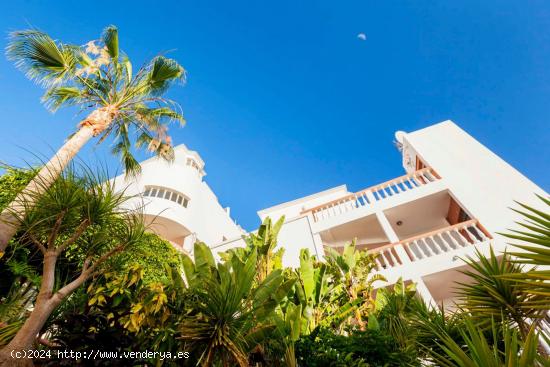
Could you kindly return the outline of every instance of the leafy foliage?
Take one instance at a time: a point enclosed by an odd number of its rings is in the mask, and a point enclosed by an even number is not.
[[[190,301],[178,268],[164,267],[166,282],[146,282],[146,269],[137,264],[128,268],[124,275],[118,270],[109,272],[90,283],[86,291],[75,295],[56,316],[49,327],[53,333],[54,340],[61,350],[68,349],[78,351],[83,351],[100,347],[106,351],[124,351],[151,350],[176,353],[181,350],[177,337],[177,326],[181,317],[185,316],[185,307]],[[157,363],[153,360],[134,360],[132,364],[147,363]],[[117,367],[120,361],[103,361]],[[72,363],[70,359],[63,363]]]
[[[164,283],[168,282],[169,278],[166,268],[180,267],[180,255],[169,242],[152,233],[146,233],[138,246],[134,246],[134,250],[124,252],[115,257],[108,267],[114,270],[118,269],[121,275],[127,274],[133,267],[137,265],[144,269],[143,280],[145,284],[154,283]]]
[[[185,264],[185,272],[188,283],[199,299],[192,312],[183,319],[180,324],[181,337],[196,355],[201,365],[208,366],[218,362],[231,363],[241,366],[248,366],[248,353],[265,338],[267,334],[276,327],[268,320],[279,303],[286,295],[293,283],[284,283],[281,270],[272,271],[260,284],[254,284],[258,255],[254,252],[244,261],[233,255],[226,263],[215,264],[210,250],[206,245],[198,243],[195,247],[195,265],[189,259]]]
[[[363,331],[355,331],[349,335],[339,335],[328,329],[322,328],[301,339],[296,343],[296,352],[299,365],[303,367],[319,367],[323,366],[346,367],[382,366],[386,367],[397,366],[420,366],[414,353],[402,350],[394,338],[380,330],[370,329]]]
[[[31,346],[37,334],[41,331],[52,312],[89,278],[102,272],[106,261],[121,251],[138,243],[141,239],[145,229],[140,216],[133,212],[121,209],[126,199],[124,192],[117,191],[111,183],[107,183],[104,177],[92,172],[85,167],[77,167],[71,166],[52,182],[43,183],[47,188],[42,196],[35,192],[26,193],[23,205],[33,204],[22,214],[15,212],[14,216],[19,221],[21,234],[17,239],[18,245],[26,251],[38,253],[40,258],[41,279],[33,285],[31,277],[27,276],[28,289],[32,296],[24,298],[23,309],[34,300],[34,293],[38,292],[33,307],[21,328],[9,343],[7,348],[27,348]],[[20,264],[16,267],[12,264],[12,273],[24,270],[28,273],[32,268]]]

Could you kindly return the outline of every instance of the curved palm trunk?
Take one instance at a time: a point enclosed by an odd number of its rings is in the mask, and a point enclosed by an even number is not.
[[[31,181],[0,214],[0,258],[2,257],[9,242],[18,230],[20,220],[24,217],[27,210],[31,209],[36,201],[51,185],[85,144],[93,137],[97,135],[107,128],[115,117],[116,112],[111,107],[104,107],[95,110],[84,120],[80,124],[80,128],[57,152],[46,164]]]

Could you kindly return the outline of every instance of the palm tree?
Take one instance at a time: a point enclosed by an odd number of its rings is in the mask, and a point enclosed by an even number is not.
[[[59,176],[68,163],[87,142],[95,136],[100,143],[110,136],[116,140],[111,152],[120,157],[128,175],[139,173],[139,164],[131,153],[133,140],[136,147],[147,146],[148,150],[165,159],[173,159],[173,151],[167,127],[168,123],[175,121],[183,124],[184,120],[177,103],[162,97],[173,83],[185,80],[185,71],[175,60],[160,56],[155,57],[133,74],[131,61],[119,48],[118,29],[110,25],[104,31],[100,39],[89,42],[83,46],[67,44],[54,40],[47,34],[34,29],[12,32],[7,48],[7,57],[32,80],[46,88],[42,101],[53,112],[64,106],[76,106],[88,114],[78,125],[76,131],[44,166],[36,176],[6,209],[0,215],[0,256],[2,256],[10,240],[17,230],[17,221],[13,214],[22,215],[32,199],[38,197]]]

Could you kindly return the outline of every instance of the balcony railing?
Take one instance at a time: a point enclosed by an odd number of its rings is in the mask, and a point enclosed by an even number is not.
[[[371,205],[374,203],[429,184],[442,178],[431,168],[425,168],[406,175],[402,176],[363,190],[323,204],[304,211],[303,213],[311,212],[315,222],[329,218],[363,207]]]
[[[399,266],[407,262],[414,262],[455,251],[462,248],[486,242],[492,238],[481,224],[477,220],[473,219],[437,230],[403,240],[399,242],[387,245],[371,250],[371,253],[378,254],[376,261],[378,270],[382,270]]]

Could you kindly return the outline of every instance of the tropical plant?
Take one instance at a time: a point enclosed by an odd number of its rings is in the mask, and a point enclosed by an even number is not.
[[[341,255],[333,249],[328,249],[325,260],[326,260],[333,282],[337,283],[345,294],[344,303],[350,302],[355,303],[356,300],[360,299],[364,300],[356,306],[354,313],[355,321],[364,329],[364,324],[363,319],[374,306],[374,299],[372,295],[374,288],[374,283],[381,281],[382,282],[387,281],[383,276],[373,272],[376,268],[375,257],[365,251],[360,251],[356,249],[356,245],[355,240],[350,243],[345,245]]]
[[[129,304],[122,302],[115,306],[107,303],[102,307],[88,305],[90,297],[85,288],[81,287],[65,302],[60,305],[51,316],[46,325],[49,335],[50,344],[47,356],[50,358],[40,360],[40,365],[56,367],[63,366],[73,366],[78,362],[70,356],[56,352],[68,350],[82,354],[91,350],[99,350],[107,352],[117,352],[121,353],[125,351],[142,350],[136,335],[123,328],[114,317],[115,313],[125,310],[130,311]],[[130,358],[126,359],[106,358],[94,361],[95,365],[107,366],[111,367],[116,366],[138,365],[139,361]]]
[[[277,245],[277,240],[278,234],[284,223],[285,218],[283,215],[274,225],[268,216],[261,225],[256,233],[252,233],[244,238],[248,247],[256,250],[257,254],[257,281],[262,282],[274,269],[282,269],[282,257],[284,252],[284,248],[274,251]]]
[[[236,256],[242,260],[246,259],[253,252],[257,252],[257,261],[256,282],[262,282],[272,270],[283,268],[282,259],[284,252],[284,248],[280,248],[276,251],[274,251],[277,246],[277,240],[278,234],[284,223],[285,217],[283,216],[273,225],[271,218],[267,217],[256,231],[242,237],[247,245],[244,247],[234,248],[220,254],[220,257],[227,262],[232,256]]]
[[[327,328],[318,329],[308,336],[303,336],[296,344],[296,352],[298,364],[303,367],[322,367],[326,366],[343,367],[374,367],[419,366],[415,351],[403,350],[395,339],[383,330],[370,327],[363,331],[355,330],[345,335],[339,335]]]
[[[520,334],[523,338],[527,337],[532,321],[544,316],[548,309],[548,304],[539,296],[528,293],[522,285],[515,280],[507,279],[502,276],[511,274],[520,278],[524,273],[524,266],[513,261],[506,252],[498,258],[491,247],[489,256],[485,257],[477,250],[475,259],[469,257],[464,261],[469,265],[469,269],[462,272],[470,278],[470,281],[458,283],[457,294],[459,298],[461,307],[468,311],[478,326],[484,328],[489,327],[492,319],[502,322],[506,322],[519,328]]]
[[[523,228],[520,230],[510,229],[510,233],[503,233],[504,236],[521,242],[511,244],[523,251],[513,252],[510,254],[524,264],[540,266],[544,268],[532,268],[520,275],[516,274],[510,274],[509,278],[517,281],[524,286],[526,291],[544,297],[547,308],[550,303],[550,261],[550,214],[527,205],[518,202],[522,209],[512,209],[524,217],[524,222],[515,222]],[[549,211],[550,209],[550,199],[542,196],[538,195],[539,198]]]
[[[127,199],[123,191],[117,191],[112,182],[106,181],[106,177],[91,172],[85,167],[78,169],[70,166],[41,194],[34,192],[38,197],[33,198],[26,211],[26,215],[18,217],[16,212],[12,214],[20,221],[22,235],[19,240],[23,245],[37,249],[43,257],[42,268],[42,277],[38,294],[32,311],[21,328],[5,348],[0,351],[0,366],[30,363],[28,359],[12,360],[8,351],[28,349],[32,344],[54,310],[88,279],[103,271],[102,265],[111,257],[131,246],[140,243],[145,229],[140,215],[122,208]],[[74,263],[78,264],[79,273],[68,279],[59,275],[57,264],[61,257],[70,253]]]
[[[48,325],[52,341],[58,350],[70,350],[83,352],[98,348],[104,351],[115,352],[146,350],[154,352],[172,352],[176,355],[180,346],[177,339],[177,326],[181,318],[186,314],[187,292],[178,268],[173,268],[166,264],[166,280],[162,282],[152,282],[147,280],[146,274],[148,270],[140,265],[128,266],[127,273],[121,273],[119,269],[114,269],[96,278],[88,285],[87,290],[77,294],[60,307],[53,319]],[[148,363],[159,366],[163,362],[157,358],[144,358],[140,360],[126,360],[122,365],[120,361],[106,359],[101,361],[101,365],[117,366],[131,364]],[[52,360],[53,365],[71,365],[74,361],[70,359],[57,358]],[[173,360],[176,364],[182,361]]]
[[[417,297],[415,283],[407,284],[400,278],[392,287],[378,289],[376,295],[375,303],[376,317],[382,328],[395,338],[400,344],[404,348],[410,347],[414,339],[410,319],[412,314],[417,310],[425,307],[423,301]]]
[[[185,79],[185,71],[175,60],[160,56],[154,57],[134,74],[130,60],[119,48],[118,29],[114,26],[108,26],[100,39],[91,41],[83,46],[68,44],[54,40],[47,34],[34,29],[11,32],[7,50],[7,57],[32,80],[47,88],[42,100],[50,110],[55,111],[64,106],[77,106],[83,111],[92,111],[79,123],[76,131],[9,206],[0,215],[0,255],[4,252],[10,240],[16,232],[19,222],[16,217],[21,217],[44,192],[81,148],[93,137],[99,137],[98,143],[112,136],[115,140],[112,152],[120,157],[128,174],[139,172],[139,164],[131,153],[132,135],[136,135],[135,146],[147,146],[148,150],[167,160],[173,159],[173,151],[167,125],[171,121],[185,122],[176,103],[163,97],[172,84]]]
[[[298,366],[295,353],[295,344],[300,338],[302,326],[302,305],[296,305],[289,301],[284,308],[280,310],[280,314],[276,314],[274,318],[277,329],[277,337],[275,341],[284,352],[283,358],[283,362],[286,367],[296,367]]]
[[[414,349],[420,358],[429,358],[430,354],[442,352],[440,335],[445,335],[453,340],[460,345],[464,344],[461,332],[463,328],[463,320],[470,316],[460,310],[447,310],[442,307],[430,307],[420,300],[409,306],[407,317],[408,321],[407,335],[404,343],[402,338],[399,340],[410,349]],[[425,353],[428,349],[430,353]]]
[[[36,170],[32,169],[23,169],[17,168],[4,164],[0,164],[0,170],[4,171],[0,178],[0,211],[3,211],[16,197],[19,192],[24,189],[36,174]],[[4,264],[0,262],[0,276],[8,281],[0,283],[0,297],[7,291],[13,282],[11,282],[5,277],[10,275],[9,271],[6,271]],[[4,256],[1,245],[0,247],[0,259]],[[13,250],[8,258],[12,257],[17,251]]]
[[[331,311],[331,299],[334,295],[332,286],[329,282],[329,275],[327,271],[327,265],[316,260],[314,256],[311,256],[308,249],[302,249],[300,252],[300,266],[295,271],[295,275],[297,280],[294,289],[294,302],[302,306],[302,316],[305,322],[303,323],[302,330],[303,334],[308,334],[321,324],[322,321],[330,323],[329,317],[334,315]],[[345,316],[339,315],[342,320],[349,315],[349,311]]]
[[[448,367],[521,367],[550,366],[550,361],[537,354],[538,337],[534,327],[530,329],[524,340],[517,330],[506,323],[501,324],[491,321],[490,334],[486,335],[485,331],[477,327],[472,319],[464,318],[463,327],[459,330],[462,337],[460,343],[443,331],[436,329],[432,330],[439,340],[440,351],[435,351],[430,348],[423,348],[429,356],[429,360],[439,366]]]
[[[281,269],[273,271],[260,283],[255,286],[255,275],[258,255],[254,252],[244,261],[233,255],[224,263],[216,264],[209,248],[204,244],[196,243],[194,248],[195,264],[188,256],[184,261],[185,276],[191,291],[195,293],[198,299],[191,313],[182,320],[180,326],[181,338],[194,354],[200,364],[204,366],[210,366],[219,363],[244,367],[248,366],[248,353],[265,339],[267,335],[275,329],[275,325],[270,321],[276,307],[288,293],[294,282],[284,282]]]
[[[123,277],[137,265],[144,269],[143,278],[143,284],[161,283],[166,284],[170,279],[171,269],[180,267],[180,253],[176,250],[172,244],[153,233],[145,233],[139,247],[136,248],[131,251],[126,251],[113,258],[109,262],[109,267],[112,273],[116,273]]]

